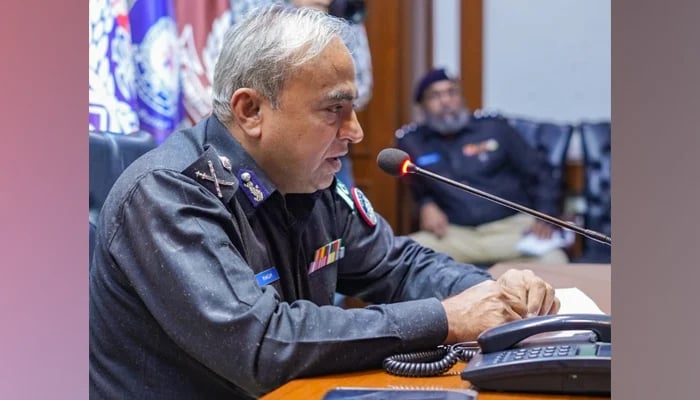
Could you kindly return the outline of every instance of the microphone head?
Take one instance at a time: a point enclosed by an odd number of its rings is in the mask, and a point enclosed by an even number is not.
[[[410,162],[410,156],[405,152],[395,148],[388,148],[381,150],[377,157],[377,165],[385,172],[394,176],[403,176],[406,172],[404,169],[406,162]]]

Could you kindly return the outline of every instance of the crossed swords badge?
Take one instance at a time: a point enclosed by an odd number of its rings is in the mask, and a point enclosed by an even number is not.
[[[216,193],[219,198],[223,198],[220,186],[234,186],[236,182],[227,181],[220,179],[218,179],[212,162],[213,161],[209,160],[207,162],[209,168],[210,176],[200,171],[195,171],[195,176],[200,179],[208,181],[213,182],[215,187]],[[222,161],[222,162],[226,168],[226,162]],[[230,169],[230,163],[229,166]]]

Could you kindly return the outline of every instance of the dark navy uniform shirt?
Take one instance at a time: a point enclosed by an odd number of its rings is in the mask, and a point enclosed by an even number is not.
[[[103,208],[98,225],[96,248],[90,270],[90,397],[96,399],[228,399],[259,396],[297,377],[379,367],[384,357],[396,353],[429,348],[442,343],[447,335],[447,319],[439,300],[491,277],[470,265],[459,264],[404,237],[395,237],[385,219],[375,215],[363,194],[336,182],[328,189],[311,194],[282,195],[216,117],[209,117],[194,127],[173,134],[160,146],[132,164],[115,184]],[[376,304],[363,309],[344,310],[331,305],[335,290]]]
[[[538,152],[527,144],[521,136],[502,118],[491,116],[472,116],[466,126],[453,135],[444,136],[423,125],[410,124],[396,132],[397,147],[407,152],[417,166],[475,188],[548,214],[557,214],[560,189],[552,174],[552,168]],[[447,216],[450,223],[465,226],[474,226],[498,220],[516,214],[515,210],[422,176],[409,175],[404,178],[408,181],[415,200],[419,206],[433,201]]]

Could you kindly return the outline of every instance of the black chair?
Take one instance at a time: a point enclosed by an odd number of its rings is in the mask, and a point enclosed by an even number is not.
[[[584,215],[584,223],[587,228],[611,236],[611,124],[608,120],[602,122],[584,122],[580,124],[580,129],[584,162],[584,180],[585,184],[584,193],[586,208]],[[611,247],[607,245],[586,238],[583,244],[583,254],[579,262],[590,262],[611,263]]]
[[[558,124],[547,122],[541,122],[523,118],[509,118],[507,122],[519,132],[528,144],[534,148],[547,159],[549,163],[553,168],[553,175],[563,193],[567,152],[574,128],[571,124]],[[561,211],[563,211],[563,205]]]
[[[104,132],[89,132],[89,256],[91,260],[94,247],[95,234],[97,221],[100,211],[109,191],[116,180],[126,167],[143,154],[157,146],[156,142],[152,135],[146,132],[140,132],[133,134],[127,135]]]

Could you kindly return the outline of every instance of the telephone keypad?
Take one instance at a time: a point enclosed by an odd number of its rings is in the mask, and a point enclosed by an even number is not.
[[[496,363],[500,363],[540,358],[565,357],[572,355],[572,345],[559,345],[557,346],[553,346],[535,347],[514,349],[500,353],[494,361]]]

